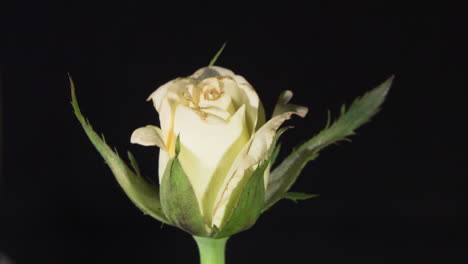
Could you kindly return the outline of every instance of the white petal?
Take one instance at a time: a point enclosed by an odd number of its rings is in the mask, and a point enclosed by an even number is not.
[[[175,103],[172,103],[168,100],[163,100],[159,113],[159,117],[161,128],[162,129],[164,142],[166,143],[166,148],[172,158],[175,154],[175,137],[173,131],[174,122],[173,118],[175,110],[173,110],[175,107]]]
[[[234,163],[216,200],[214,209],[213,222],[212,224],[220,228],[224,225],[227,217],[226,212],[228,201],[234,197],[238,196],[242,190],[243,183],[247,180],[253,170],[262,162],[267,159],[269,150],[272,146],[273,139],[276,132],[279,127],[294,114],[304,117],[307,112],[307,107],[297,107],[293,109],[300,111],[282,112],[271,119],[257,131],[251,141],[242,150]],[[285,104],[292,98],[292,93],[281,97],[283,99],[280,103]],[[269,174],[265,174],[266,179]]]
[[[258,120],[259,108],[262,107],[257,93],[249,83],[240,84],[231,78],[222,78],[221,80],[224,91],[231,96],[233,103],[235,107],[239,107],[242,105],[246,105],[247,120],[248,128],[251,135],[255,132],[255,128]]]
[[[183,96],[183,92],[191,85],[195,85],[199,82],[193,79],[187,78],[178,78],[167,83],[156,90],[148,99],[152,99],[155,107],[159,114],[160,123],[163,134],[163,138],[166,144],[167,150],[169,152],[170,156],[174,156],[175,142],[175,137],[173,132],[174,122],[174,116],[177,105],[182,104],[187,104],[187,103]]]
[[[163,100],[166,95],[168,90],[178,79],[176,79],[168,82],[161,86],[152,93],[147,99],[147,101],[152,100],[157,111],[159,112]]]
[[[217,116],[224,120],[228,120],[231,116],[235,114],[237,107],[235,109],[232,98],[229,94],[224,92],[222,86],[223,86],[222,81],[217,78],[210,78],[203,81],[198,85],[203,87],[203,90],[200,94],[199,106],[203,112],[213,115]],[[216,88],[217,94],[215,94],[216,98],[211,100],[208,98],[210,91]]]
[[[293,96],[293,95],[292,91],[288,90],[286,90],[281,93],[274,110],[272,117],[282,114],[286,112],[294,112],[298,114],[299,116],[303,117],[307,114],[308,110],[308,108],[306,107],[292,104],[288,104],[288,103]]]
[[[166,150],[160,149],[159,154],[158,171],[159,179],[159,183],[163,182],[161,181],[168,163],[170,159],[170,155],[169,154]]]
[[[139,128],[137,129],[132,133],[130,141],[134,144],[139,144],[145,146],[157,146],[161,148],[161,149],[165,149],[165,146],[161,129],[155,126],[149,125],[148,126]]]
[[[216,66],[207,66],[209,67],[204,67],[198,70],[193,74],[190,77],[200,80],[201,80],[213,77],[221,76],[228,77],[232,77],[237,76],[230,70],[222,67]]]
[[[266,121],[266,117],[264,107],[261,101],[259,101],[258,114],[257,120],[255,128],[255,131],[257,131],[264,125]]]
[[[241,75],[237,75],[232,71],[228,69],[222,67],[216,66],[212,66],[208,68],[210,68],[216,71],[219,75],[219,76],[230,77],[234,79],[237,83],[242,84],[248,84],[250,85],[246,79],[242,76]]]
[[[213,177],[222,177],[223,180],[226,175],[214,175],[215,170],[220,166],[230,166],[241,149],[229,154],[233,156],[227,162],[224,158],[227,152],[231,150],[234,143],[244,145],[249,139],[249,135],[245,128],[245,106],[241,107],[231,118],[228,123],[219,118],[209,115],[205,119],[193,110],[183,105],[178,105],[175,115],[174,130],[174,134],[180,136],[181,146],[182,147],[179,158],[182,165],[194,188],[197,198],[202,199],[206,193],[209,185]],[[222,159],[224,164],[219,164]]]
[[[227,78],[220,78],[227,91],[231,96],[236,107],[246,104],[247,120],[248,127],[251,134],[258,128],[257,124],[259,119],[258,115],[264,113],[263,108],[256,92],[251,85],[247,82],[245,78],[232,72],[231,70],[217,66],[211,66],[209,67],[205,67],[198,70],[189,77],[195,79],[202,80],[213,77],[229,77]],[[262,119],[262,124],[264,123],[264,119]]]

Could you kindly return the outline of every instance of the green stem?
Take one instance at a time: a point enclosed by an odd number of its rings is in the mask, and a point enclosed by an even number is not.
[[[216,239],[209,238],[203,237],[198,237],[194,236],[194,238],[197,243],[200,255],[200,264],[225,264],[225,248],[228,238]]]

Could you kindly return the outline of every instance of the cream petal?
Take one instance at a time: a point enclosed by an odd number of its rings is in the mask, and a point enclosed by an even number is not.
[[[161,149],[165,149],[165,146],[161,129],[155,126],[149,125],[148,126],[139,128],[137,129],[132,133],[130,141],[134,144],[139,144],[145,146],[157,146],[161,148]]]
[[[266,121],[266,117],[264,107],[261,101],[259,101],[258,114],[257,120],[255,128],[255,131],[257,131],[264,125]]]
[[[153,100],[154,105],[157,111],[159,112],[161,107],[162,102],[166,95],[169,88],[179,79],[175,79],[168,82],[161,86],[152,93],[147,99],[147,101]]]
[[[276,132],[283,122],[289,119],[294,114],[304,117],[307,112],[307,107],[298,106],[293,109],[298,111],[283,112],[272,118],[257,131],[250,142],[244,148],[240,153],[233,165],[216,200],[213,214],[213,220],[212,224],[220,228],[224,225],[227,217],[226,212],[228,201],[239,195],[242,189],[243,183],[247,180],[250,175],[246,171],[252,172],[259,164],[267,159],[269,150],[272,146],[273,139]],[[291,99],[292,94],[286,94],[286,95],[281,102],[285,104]],[[267,179],[269,174],[264,174]]]
[[[159,183],[163,182],[161,181],[168,163],[170,161],[171,157],[167,151],[166,150],[160,149],[159,154],[158,171],[159,179]]]
[[[234,107],[231,106],[233,105],[228,105],[228,109],[224,109],[224,105],[220,106],[216,106],[214,105],[212,106],[207,106],[202,109],[202,113],[203,112],[210,115],[215,116],[222,119],[226,121],[229,121],[234,111]]]
[[[199,82],[197,80],[188,78],[178,78],[167,83],[156,90],[148,99],[154,100],[153,101],[154,106],[159,114],[160,123],[163,133],[163,137],[166,143],[167,150],[170,156],[174,156],[175,144],[175,137],[173,132],[174,122],[174,116],[177,105],[182,104],[187,105],[188,103],[186,99],[183,96],[184,91],[189,87],[197,84]]]
[[[257,123],[259,119],[258,114],[264,113],[263,109],[257,94],[253,87],[248,83],[244,77],[237,75],[229,69],[217,66],[210,66],[199,69],[189,77],[201,80],[213,77],[228,77],[226,78],[220,78],[226,90],[232,96],[235,107],[239,107],[244,104],[247,106],[247,122],[249,130],[252,136],[254,132],[258,128]]]
[[[193,74],[189,77],[194,78],[199,80],[203,80],[208,78],[221,76],[228,77],[232,77],[237,76],[230,70],[222,67],[216,66],[207,66],[209,67],[204,67],[198,70]]]
[[[161,128],[163,133],[163,137],[165,141],[167,150],[171,155],[172,156],[174,156],[175,144],[175,139],[173,131],[173,126],[174,122],[173,120],[174,110],[173,110],[175,103],[173,103],[168,100],[164,100],[161,105],[159,117]]]
[[[217,116],[224,120],[228,120],[231,116],[235,114],[236,110],[233,103],[231,96],[227,93],[223,92],[219,84],[220,79],[216,78],[209,78],[211,79],[206,79],[198,86],[205,84],[203,87],[204,92],[200,94],[200,99],[199,106],[201,111],[209,114]],[[209,99],[210,94],[209,91],[213,88],[217,88],[217,94],[214,93],[215,99]],[[210,87],[210,83],[215,83],[213,84]]]
[[[178,105],[175,115],[174,130],[174,135],[179,135],[182,148],[180,154],[179,159],[193,186],[197,197],[201,200],[204,196],[213,177],[225,177],[225,175],[213,175],[218,166],[226,166],[230,164],[220,164],[220,161],[230,149],[234,142],[237,144],[240,138],[242,147],[249,139],[249,135],[245,128],[245,106],[241,107],[231,118],[229,123],[219,118],[209,115],[205,118],[201,116],[195,111],[184,105]],[[233,155],[231,163],[232,163],[240,149]]]
[[[274,109],[272,117],[282,114],[286,112],[296,112],[299,116],[303,117],[307,114],[308,110],[308,108],[306,107],[292,104],[288,104],[288,103],[293,96],[293,92],[289,90],[286,90],[281,93],[279,97],[276,105]]]
[[[231,78],[222,78],[221,80],[222,86],[225,92],[231,96],[234,106],[237,107],[244,105],[246,106],[247,119],[247,123],[250,134],[253,135],[255,131],[256,125],[258,121],[260,109],[261,105],[260,100],[256,92],[253,87],[248,84],[240,84],[235,81]]]
[[[192,75],[190,77],[195,79],[202,80],[209,78],[216,77],[230,77],[228,78],[222,78],[220,79],[234,80],[238,84],[242,85],[240,88],[242,89],[247,97],[246,99],[252,99],[252,101],[259,100],[256,92],[255,91],[245,78],[239,75],[234,74],[231,70],[217,66],[213,66],[209,67],[205,67],[198,70]],[[238,98],[239,104],[242,102],[248,101],[239,96]],[[255,105],[255,101],[251,104]]]
[[[241,75],[237,75],[232,71],[228,69],[222,67],[216,66],[209,67],[216,71],[219,75],[219,76],[230,77],[234,79],[237,83],[242,84],[248,84],[250,85],[248,81],[242,76]]]

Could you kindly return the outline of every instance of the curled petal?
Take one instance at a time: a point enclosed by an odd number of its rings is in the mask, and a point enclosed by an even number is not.
[[[293,96],[293,95],[292,91],[288,90],[286,90],[281,93],[274,110],[272,117],[274,117],[282,114],[288,112],[294,112],[300,116],[304,118],[308,111],[307,107],[291,104],[287,104]]]
[[[264,124],[264,112],[263,107],[255,90],[245,78],[232,72],[231,70],[217,66],[212,66],[208,67],[205,67],[198,70],[188,78],[202,80],[213,77],[225,77],[220,79],[225,90],[232,98],[237,108],[241,107],[242,105],[246,105],[247,121],[249,131],[253,136],[253,134],[259,126]]]
[[[174,125],[174,118],[176,107],[184,101],[183,96],[183,92],[188,86],[195,85],[199,82],[190,78],[178,78],[171,81],[158,88],[154,93],[149,96],[148,100],[153,100],[154,107],[155,107],[159,114],[160,123],[163,133],[162,137],[166,145],[167,150],[171,157],[174,156],[175,138],[173,131]]]
[[[208,66],[210,67],[205,67],[198,70],[193,74],[189,77],[201,80],[202,80],[207,78],[220,76],[225,77],[230,77],[232,78],[237,82],[241,84],[248,84],[247,80],[241,76],[236,74],[230,70],[222,67],[216,66]]]
[[[163,134],[160,128],[156,127],[157,126],[147,125],[149,126],[139,128],[134,131],[131,136],[131,143],[135,144],[139,144],[145,146],[157,146],[164,150],[165,146],[163,138]]]
[[[225,92],[231,96],[233,103],[236,108],[239,108],[244,105],[246,106],[247,122],[249,132],[252,136],[254,134],[256,125],[260,119],[259,113],[262,114],[263,108],[260,102],[260,100],[256,92],[250,84],[246,83],[241,83],[237,82],[231,77],[221,79],[222,86]]]
[[[152,100],[155,107],[159,114],[161,126],[168,151],[172,157],[174,154],[174,135],[173,131],[174,127],[174,116],[178,104],[188,104],[183,97],[184,91],[188,87],[195,85],[204,80],[214,77],[218,78],[225,92],[231,96],[235,109],[239,108],[245,104],[247,114],[246,121],[249,134],[252,135],[260,126],[264,124],[264,110],[256,92],[253,88],[242,76],[234,74],[231,70],[216,66],[202,68],[198,70],[193,74],[185,78],[178,78],[164,84],[149,96],[148,100]]]
[[[243,148],[233,165],[216,200],[213,215],[213,225],[221,228],[226,222],[229,217],[231,209],[226,207],[229,203],[230,199],[235,199],[240,193],[246,181],[249,177],[251,172],[260,165],[259,164],[267,159],[276,132],[283,122],[289,119],[294,114],[304,117],[307,112],[307,107],[286,105],[286,103],[292,98],[292,93],[284,93],[278,102],[284,105],[283,109],[290,109],[296,111],[288,111],[278,114],[271,119],[257,131],[249,143]]]
[[[147,99],[147,101],[153,100],[154,105],[157,111],[159,112],[162,104],[162,102],[167,93],[168,89],[179,79],[175,79],[168,82],[161,86],[152,93]]]

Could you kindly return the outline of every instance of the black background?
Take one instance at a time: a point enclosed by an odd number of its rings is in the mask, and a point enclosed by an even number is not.
[[[124,194],[101,158],[89,142],[72,113],[66,73],[70,72],[75,80],[79,100],[83,111],[97,130],[104,133],[108,142],[123,153],[128,148],[135,154],[146,175],[156,177],[157,155],[154,149],[129,144],[130,133],[137,127],[158,122],[153,106],[144,100],[158,86],[178,76],[185,76],[206,65],[224,41],[229,44],[217,64],[234,70],[248,79],[258,92],[269,115],[281,90],[290,89],[295,92],[294,103],[308,106],[311,110],[305,119],[295,118],[287,124],[296,126],[283,137],[282,158],[297,144],[318,132],[325,124],[328,108],[336,115],[341,104],[352,100],[395,73],[396,79],[381,113],[370,123],[359,129],[352,143],[344,143],[325,149],[319,158],[306,167],[293,190],[321,194],[319,198],[297,203],[282,201],[262,216],[253,229],[230,238],[227,251],[228,263],[466,263],[466,205],[464,201],[466,169],[466,103],[463,92],[466,87],[466,72],[456,63],[462,61],[463,45],[457,42],[451,43],[451,33],[461,34],[454,25],[462,25],[456,8],[434,4],[376,0],[364,2],[348,1],[312,1],[306,5],[291,2],[260,4],[233,2],[159,4],[156,0],[149,3],[85,3],[81,1],[53,2],[15,2],[2,9],[1,73],[3,120],[3,168],[1,181],[0,250],[18,263],[179,263],[198,263],[198,255],[195,244],[189,235],[142,215]]]

